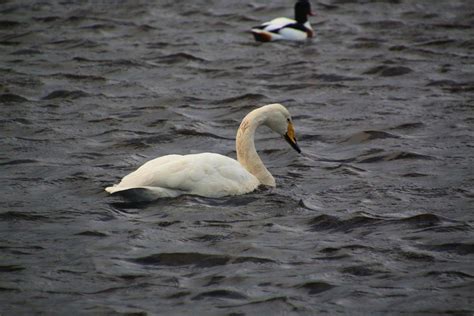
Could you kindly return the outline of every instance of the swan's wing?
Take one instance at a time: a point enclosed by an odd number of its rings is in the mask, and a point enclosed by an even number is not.
[[[155,188],[178,191],[182,194],[184,193],[215,197],[236,194],[240,194],[252,191],[259,185],[258,180],[252,175],[235,160],[225,156],[209,153],[190,155],[181,156],[179,155],[171,155],[162,157],[149,161],[132,173],[124,177],[118,185],[107,189],[110,193],[135,188],[145,188],[150,189]]]
[[[194,166],[195,163],[189,159],[189,155],[185,156],[179,155],[167,155],[148,161],[133,172],[125,176],[117,186],[113,187],[115,191],[124,190],[132,188],[147,188],[154,187],[159,188],[174,189],[182,191],[189,191],[190,187],[187,184],[187,177],[195,178],[198,171]],[[193,170],[195,174],[190,174]]]

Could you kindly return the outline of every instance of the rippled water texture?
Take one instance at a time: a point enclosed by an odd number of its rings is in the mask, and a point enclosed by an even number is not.
[[[474,2],[469,0],[313,1],[315,39],[307,43],[255,43],[247,29],[275,16],[292,16],[292,1],[144,1],[119,0],[11,1],[0,1],[0,314],[183,315],[370,315],[393,314],[416,315],[472,315],[474,311],[473,173],[474,79]],[[235,157],[234,136],[241,118],[256,106],[274,102],[284,103],[292,112],[303,155],[298,155],[282,140],[262,127],[257,138],[257,147],[279,186],[238,197],[211,199],[187,196],[137,206],[108,195],[102,190],[149,159],[165,154],[210,151]]]

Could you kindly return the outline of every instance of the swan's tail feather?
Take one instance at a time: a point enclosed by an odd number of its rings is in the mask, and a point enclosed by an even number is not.
[[[110,186],[112,187],[106,187],[105,190],[107,192],[111,194],[112,194],[116,191],[115,186]]]

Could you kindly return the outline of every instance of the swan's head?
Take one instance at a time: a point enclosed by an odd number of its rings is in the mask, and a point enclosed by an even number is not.
[[[285,138],[285,139],[298,153],[302,153],[297,143],[295,133],[291,116],[289,112],[283,105],[279,104],[271,104],[264,107],[267,113],[265,122],[263,123],[274,131]]]

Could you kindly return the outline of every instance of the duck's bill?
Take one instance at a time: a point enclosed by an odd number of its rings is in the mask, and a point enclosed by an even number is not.
[[[294,149],[299,153],[301,153],[301,150],[298,145],[295,138],[290,137],[287,132],[284,136],[285,140],[290,144],[293,149]]]

